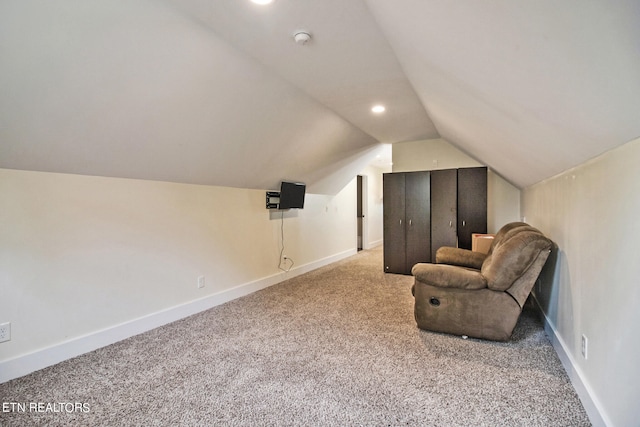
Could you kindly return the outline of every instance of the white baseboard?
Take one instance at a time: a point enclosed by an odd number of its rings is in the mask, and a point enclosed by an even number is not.
[[[379,246],[383,244],[383,240],[381,239],[375,241],[369,242],[368,247],[365,249],[372,249]]]
[[[544,317],[544,329],[561,361],[562,364],[569,377],[571,382],[579,397],[588,416],[590,421],[594,427],[607,427],[613,425],[606,414],[585,377],[583,372],[575,361],[565,342],[551,323],[535,297],[533,298]]]
[[[46,348],[0,362],[0,384],[8,381],[111,344],[198,313],[289,279],[356,254],[356,249],[352,249],[303,265],[293,268],[288,272],[282,272],[234,287],[209,296],[172,307],[117,325],[82,336],[74,338]]]

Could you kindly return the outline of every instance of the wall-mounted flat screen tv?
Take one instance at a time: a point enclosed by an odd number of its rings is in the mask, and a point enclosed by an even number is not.
[[[302,209],[304,205],[306,186],[304,183],[287,182],[283,181],[281,184],[279,202],[278,209],[290,209],[295,208]]]

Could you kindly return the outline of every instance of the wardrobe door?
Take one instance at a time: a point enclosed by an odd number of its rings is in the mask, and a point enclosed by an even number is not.
[[[406,265],[405,274],[410,274],[413,266],[417,263],[431,262],[431,215],[430,192],[430,172],[424,171],[422,172],[411,172],[405,174],[405,202],[406,256]]]
[[[458,247],[466,249],[471,249],[472,241],[471,237],[472,233],[487,233],[487,167],[479,167],[477,168],[470,168],[458,169],[458,178],[457,182],[458,190],[457,204],[458,216]]]
[[[405,232],[405,174],[401,173],[387,173],[383,175],[383,239],[384,261],[384,271],[390,273],[397,273],[404,274],[406,267],[406,254],[405,249],[406,245]]]
[[[443,246],[457,247],[457,169],[448,169],[446,170],[437,170],[431,172],[431,260],[435,264],[436,253],[437,249]]]

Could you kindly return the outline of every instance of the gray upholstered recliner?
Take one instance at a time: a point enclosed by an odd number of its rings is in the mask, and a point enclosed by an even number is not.
[[[421,263],[414,266],[412,270],[415,280],[413,291],[415,299],[415,318],[420,329],[501,341],[505,341],[510,338],[523,306],[541,271],[553,247],[553,242],[536,229],[524,223],[511,223],[504,226],[497,234],[488,254],[481,254],[457,248],[440,248],[436,254],[436,264]]]

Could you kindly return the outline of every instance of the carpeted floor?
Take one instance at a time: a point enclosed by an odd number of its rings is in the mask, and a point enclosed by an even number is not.
[[[373,249],[199,314],[0,385],[1,402],[44,403],[77,402],[85,405],[72,412],[70,405],[57,407],[61,412],[14,411],[0,413],[0,426],[60,425],[105,426],[233,425],[246,426],[585,426],[591,424],[534,312],[525,310],[510,343],[498,343],[420,331],[414,324],[410,276],[382,274],[382,250]]]

